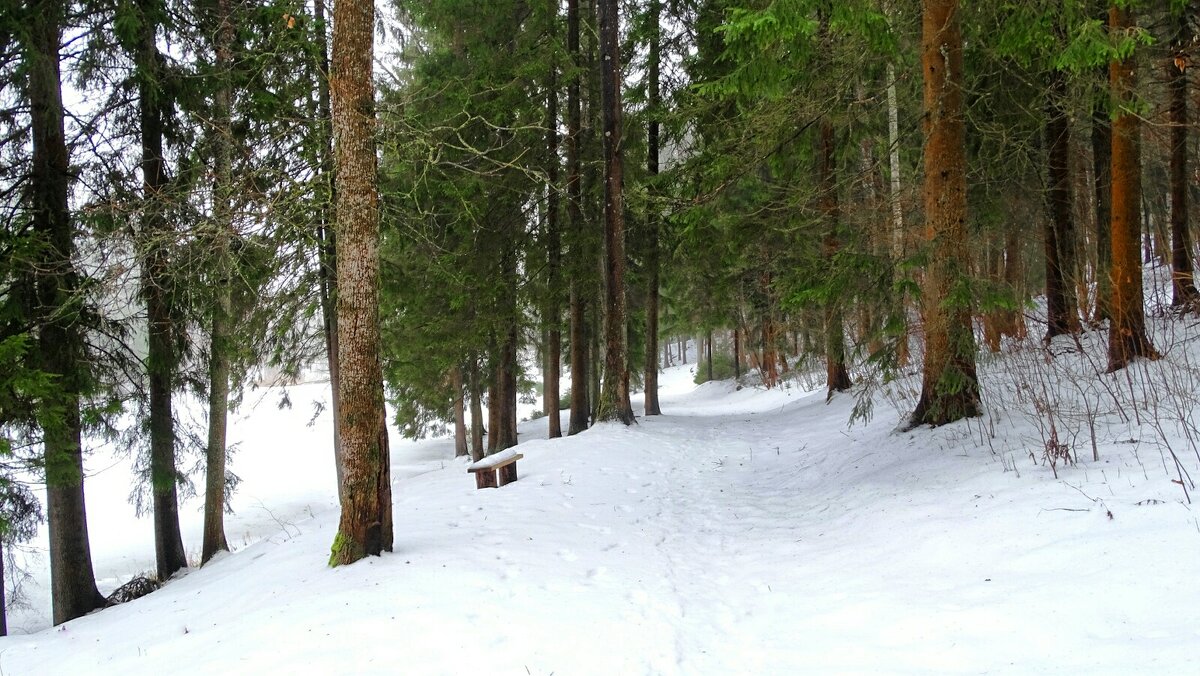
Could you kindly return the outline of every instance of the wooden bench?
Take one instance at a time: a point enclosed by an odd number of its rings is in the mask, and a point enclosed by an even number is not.
[[[487,457],[470,465],[467,469],[468,473],[473,473],[476,477],[477,489],[502,486],[517,480],[516,462],[524,456],[512,449],[508,449]]]

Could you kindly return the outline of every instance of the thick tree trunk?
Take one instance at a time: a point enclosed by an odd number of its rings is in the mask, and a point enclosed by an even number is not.
[[[821,123],[817,140],[818,166],[818,182],[820,186],[819,207],[825,219],[824,253],[831,277],[834,257],[840,246],[838,231],[840,214],[835,173],[835,132],[831,123]],[[842,308],[838,299],[831,297],[825,300],[825,351],[827,371],[827,400],[836,393],[849,390],[852,385],[845,362],[845,345]]]
[[[975,365],[976,350],[969,301],[955,300],[969,296],[963,287],[967,282],[970,256],[967,248],[966,159],[963,108],[963,49],[957,0],[923,0],[922,29],[922,57],[925,146],[923,198],[926,218],[925,239],[929,251],[922,298],[926,345],[921,396],[912,417],[912,425],[939,425],[979,414],[979,388]]]
[[[1069,122],[1065,108],[1066,78],[1062,71],[1055,70],[1050,73],[1051,81],[1047,96],[1046,136],[1050,216],[1046,223],[1044,235],[1046,276],[1047,314],[1048,326],[1045,340],[1049,341],[1058,335],[1079,333],[1080,329],[1077,300],[1074,292],[1075,250],[1075,237],[1071,185],[1069,168],[1070,152]]]
[[[330,81],[336,169],[338,362],[340,367],[341,446],[345,471],[338,533],[332,546],[330,565],[343,565],[393,549],[389,450],[381,371],[379,300],[379,234],[374,135],[374,89],[372,79],[374,6],[371,0],[335,0]]]
[[[169,266],[168,244],[169,230],[165,217],[164,193],[168,184],[163,153],[164,115],[162,58],[156,43],[157,24],[152,18],[158,10],[153,0],[142,0],[140,5],[141,23],[135,60],[141,76],[138,81],[144,205],[141,235],[144,258],[142,269],[142,285],[147,307],[150,438],[150,459],[157,569],[159,580],[166,580],[178,570],[187,566],[179,525],[172,393],[176,361],[172,312],[166,286]]]
[[[229,71],[232,67],[233,23],[231,0],[217,0],[214,42],[215,65],[220,83],[214,95],[213,117],[214,131],[214,176],[213,183],[214,253],[216,274],[215,303],[212,309],[210,342],[208,439],[206,455],[206,484],[201,564],[207,563],[218,551],[229,551],[224,530],[226,442],[230,367],[230,339],[232,296],[232,266],[230,258],[230,245],[233,234],[232,191],[232,127],[231,112],[232,90]]]
[[[74,234],[68,207],[70,172],[65,136],[60,74],[60,34],[64,11],[62,0],[42,0],[31,7],[25,51],[33,153],[30,177],[33,228],[42,243],[34,275],[40,368],[57,379],[55,395],[42,400],[38,415],[43,432],[53,618],[55,626],[105,605],[94,581],[85,507],[81,442],[80,398],[85,379],[84,346],[78,320],[79,305],[77,276],[74,267]]]
[[[1112,61],[1110,65],[1111,98],[1119,108],[1112,126],[1111,188],[1112,288],[1108,371],[1117,371],[1138,357],[1156,359],[1158,355],[1146,334],[1142,285],[1142,269],[1139,257],[1139,245],[1141,238],[1141,203],[1139,129],[1138,116],[1127,110],[1135,88],[1136,66],[1133,56],[1121,61]],[[1109,22],[1110,30],[1115,33],[1123,32],[1134,26],[1132,10],[1110,7]]]
[[[336,290],[337,283],[335,216],[334,212],[336,197],[334,186],[331,118],[329,84],[329,63],[327,47],[326,0],[314,0],[314,18],[321,32],[318,48],[318,78],[317,82],[318,102],[318,126],[321,136],[321,156],[318,166],[317,184],[323,192],[324,201],[319,205],[317,238],[319,267],[320,297],[330,386],[334,458],[340,502],[344,476],[340,429],[340,371],[338,361]]]
[[[660,265],[660,221],[657,206],[652,202],[648,213],[647,232],[646,272],[647,282],[644,382],[645,391],[644,412],[646,416],[661,415],[658,393],[658,344]],[[648,101],[650,116],[647,127],[647,172],[652,182],[659,173],[660,127],[658,117],[661,104],[660,83],[661,32],[660,28],[661,4],[660,0],[652,0],[650,8],[648,46]]]
[[[561,304],[562,294],[560,274],[562,245],[559,218],[559,158],[557,65],[551,68],[548,87],[547,116],[547,143],[548,149],[547,172],[548,182],[547,215],[548,281],[546,361],[543,380],[544,410],[548,418],[548,438],[562,437],[561,418],[559,414],[562,329]]]
[[[1196,2],[1192,1],[1179,14],[1173,44],[1174,54],[1168,59],[1167,70],[1170,99],[1169,109],[1170,133],[1170,196],[1173,306],[1195,306],[1200,298],[1194,283],[1189,218],[1188,192],[1189,188],[1187,146],[1189,128],[1187,67],[1189,63],[1188,50],[1192,48],[1192,32],[1189,20],[1197,15]]]
[[[601,53],[604,163],[605,167],[604,200],[606,272],[605,299],[605,369],[597,416],[598,420],[616,420],[628,425],[634,422],[629,393],[628,337],[626,324],[624,219],[621,78],[617,0],[600,0],[597,4]]]

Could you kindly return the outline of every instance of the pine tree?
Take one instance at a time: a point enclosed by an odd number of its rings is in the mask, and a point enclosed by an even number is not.
[[[32,149],[30,180],[32,227],[38,242],[39,259],[34,266],[34,320],[40,327],[37,344],[41,371],[53,379],[53,387],[41,396],[37,417],[43,432],[53,612],[53,621],[56,625],[86,614],[105,603],[95,584],[85,510],[82,441],[81,401],[87,380],[81,319],[83,306],[75,264],[75,232],[68,204],[71,174],[65,136],[60,70],[60,40],[65,7],[60,0],[41,0],[30,5],[25,20],[29,28],[23,54],[27,70]]]
[[[138,245],[141,251],[141,284],[147,310],[151,488],[153,497],[155,543],[158,578],[164,580],[188,565],[179,526],[175,449],[176,439],[172,399],[177,361],[172,301],[169,288],[171,231],[166,215],[169,185],[164,152],[164,132],[170,105],[165,81],[164,58],[157,46],[158,29],[166,11],[159,0],[138,0],[135,6],[137,31],[128,47],[135,63],[139,105],[138,116],[141,147],[142,211]]]
[[[231,77],[234,22],[231,0],[217,0],[213,21],[212,42],[216,75],[219,82],[214,95],[214,130],[213,231],[212,238],[216,269],[216,298],[211,314],[209,385],[209,425],[206,455],[206,483],[201,561],[202,566],[219,551],[228,551],[223,522],[226,498],[226,433],[229,402],[233,269],[230,250],[233,230],[232,197],[232,92]]]

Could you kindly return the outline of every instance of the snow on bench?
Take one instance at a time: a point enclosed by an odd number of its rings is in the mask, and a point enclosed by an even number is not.
[[[517,480],[516,461],[524,457],[514,449],[507,449],[498,453],[486,457],[470,465],[466,471],[476,474],[477,489],[502,486]]]

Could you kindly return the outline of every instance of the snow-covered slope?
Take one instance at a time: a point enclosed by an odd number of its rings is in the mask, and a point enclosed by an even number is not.
[[[1196,673],[1200,670],[1200,521],[1169,473],[1139,460],[1135,445],[1104,441],[1099,460],[1052,471],[1020,454],[1037,432],[1021,420],[1006,420],[989,442],[982,439],[983,422],[898,433],[899,414],[882,405],[871,424],[847,427],[852,399],[790,389],[770,391],[717,382],[694,388],[688,366],[663,374],[663,415],[630,427],[603,425],[575,437],[547,442],[543,419],[523,424],[518,483],[479,491],[446,440],[393,445],[396,552],[336,570],[325,566],[337,521],[326,418],[305,427],[320,386],[292,387],[292,411],[261,408],[234,424],[243,445],[233,467],[245,478],[228,533],[239,549],[143,598],[36,634],[0,639],[2,673],[497,673],[508,674],[933,672]],[[92,505],[109,492],[103,471],[89,483],[89,508],[108,510],[92,530],[102,577],[150,568],[149,522]],[[199,514],[189,509],[188,541],[198,543]]]

